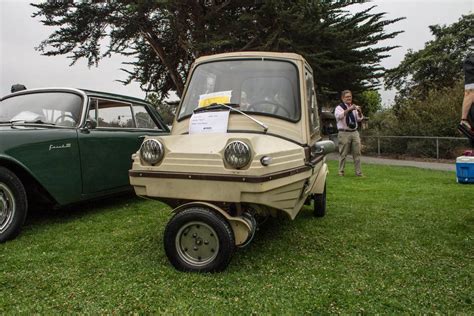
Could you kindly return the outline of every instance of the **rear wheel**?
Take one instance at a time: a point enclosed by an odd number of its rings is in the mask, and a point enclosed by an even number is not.
[[[165,252],[171,264],[177,269],[181,271],[202,272],[216,272],[224,270],[228,265],[235,250],[235,239],[230,225],[222,215],[203,207],[192,207],[174,215],[167,225],[164,234],[164,242]]]
[[[26,218],[27,210],[27,198],[25,189],[21,182],[15,174],[8,169],[0,166],[0,242],[4,242],[8,240],[12,239],[18,235],[23,224]]]
[[[315,194],[313,195],[314,205],[314,216],[317,217],[324,217],[326,212],[326,182],[324,185],[324,189],[322,194]]]

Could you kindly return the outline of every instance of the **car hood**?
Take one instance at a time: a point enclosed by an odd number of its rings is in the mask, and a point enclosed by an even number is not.
[[[223,174],[260,175],[300,167],[305,164],[305,156],[303,147],[292,142],[274,136],[245,133],[212,133],[208,134],[178,135],[159,136],[154,138],[160,141],[163,145],[165,153],[163,160],[157,166],[140,166],[140,160],[138,156],[135,156],[134,170],[144,168],[152,170],[171,172],[183,172],[202,173]],[[224,152],[226,145],[235,140],[243,141],[251,148],[252,160],[250,164],[245,168],[239,170],[226,167],[223,160]],[[263,166],[259,160],[264,156],[272,157],[272,163],[267,167]]]

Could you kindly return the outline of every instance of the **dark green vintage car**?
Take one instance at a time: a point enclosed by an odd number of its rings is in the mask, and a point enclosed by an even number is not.
[[[128,171],[131,166],[131,154],[137,151],[145,135],[157,135],[170,132],[156,110],[143,100],[124,96],[100,92],[67,88],[49,88],[43,89],[26,90],[6,96],[0,100],[0,243],[13,238],[19,233],[29,210],[44,204],[55,207],[107,196],[131,189],[128,177]]]

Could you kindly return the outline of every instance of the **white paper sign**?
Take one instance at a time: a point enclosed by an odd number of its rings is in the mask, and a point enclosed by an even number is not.
[[[191,116],[189,128],[189,134],[208,133],[226,133],[227,131],[229,115],[230,111],[214,111],[212,112],[204,112],[196,113]]]

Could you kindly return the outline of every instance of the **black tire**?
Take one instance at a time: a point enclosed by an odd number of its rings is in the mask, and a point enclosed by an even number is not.
[[[15,237],[19,234],[21,228],[25,221],[27,213],[27,196],[23,185],[17,176],[8,169],[0,166],[0,244]]]
[[[313,195],[314,205],[314,211],[313,213],[315,217],[324,217],[326,212],[326,182],[324,185],[324,189],[322,194],[315,194]]]
[[[228,265],[236,248],[234,235],[230,225],[222,215],[203,207],[192,207],[179,212],[174,215],[168,223],[165,229],[164,236],[164,244],[165,252],[171,264],[178,270],[192,272],[216,272],[223,271]]]

